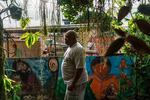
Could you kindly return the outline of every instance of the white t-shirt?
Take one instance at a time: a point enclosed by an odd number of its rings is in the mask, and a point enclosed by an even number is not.
[[[87,74],[85,66],[85,51],[81,45],[81,44],[77,42],[77,43],[72,46],[73,47],[68,47],[68,48],[64,54],[64,58],[62,64],[62,78],[63,78],[65,83],[68,85],[72,84],[73,78],[75,74],[75,70],[81,68],[83,68],[83,72],[82,72],[81,76],[77,82],[76,86],[77,85],[79,85],[86,82],[87,80]]]

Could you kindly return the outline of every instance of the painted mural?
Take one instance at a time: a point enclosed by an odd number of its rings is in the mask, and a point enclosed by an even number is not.
[[[6,73],[10,78],[19,83],[21,83],[21,89],[22,89],[20,94],[21,98],[21,100],[46,100],[53,99],[54,97],[56,85],[58,72],[58,62],[57,58],[27,58],[21,59],[18,58],[14,59],[8,59],[6,65],[5,63]],[[10,69],[12,70],[9,70]]]
[[[109,57],[109,63],[106,65],[104,65],[101,61],[101,57],[87,57],[86,60],[87,61],[86,64],[88,65],[86,65],[88,72],[89,76],[89,80],[88,84],[89,84],[88,90],[90,90],[90,94],[94,94],[90,97],[90,95],[86,94],[85,98],[87,99],[85,100],[95,100],[93,99],[100,100],[108,100],[117,99],[116,95],[117,96],[118,95],[121,88],[123,84],[120,80],[129,81],[130,81],[129,79],[132,69],[131,70],[131,65],[133,64],[131,60],[127,57],[121,55],[119,56],[113,56]]]
[[[115,55],[117,56],[113,56],[109,57],[109,62],[110,62],[109,66],[106,67],[106,70],[110,70],[105,73],[102,73],[106,71],[104,69],[103,71],[103,66],[102,57],[98,56],[87,56],[86,59],[86,67],[88,75],[88,79],[89,79],[87,84],[85,96],[85,100],[115,100],[120,95],[121,91],[126,91],[126,89],[130,88],[131,84],[131,79],[130,75],[132,74],[132,67],[133,63],[130,57],[122,55]],[[61,77],[60,71],[59,70],[59,75],[57,83],[56,94],[58,100],[63,100],[65,93],[65,87],[66,87]],[[128,85],[126,84],[127,82],[128,84]]]
[[[61,63],[63,58],[59,57],[60,58],[51,58],[45,57],[43,58],[36,58],[12,59],[8,59],[6,64],[5,65],[7,75],[8,75],[14,80],[21,83],[22,85],[22,90],[21,94],[22,100],[63,100],[65,93],[65,91],[66,85],[65,85],[61,76]],[[86,67],[88,75],[89,75],[88,79],[87,88],[86,86],[85,100],[100,100],[98,99],[104,100],[115,99],[118,94],[122,91],[126,91],[124,90],[129,87],[131,83],[130,75],[132,74],[132,67],[131,67],[133,63],[130,57],[122,55],[116,55],[118,56],[113,56],[109,57],[109,61],[108,66],[104,67],[105,66],[102,61],[102,57],[98,56],[87,56],[86,59]],[[129,82],[129,85],[124,84]],[[13,69],[11,70],[8,69]]]

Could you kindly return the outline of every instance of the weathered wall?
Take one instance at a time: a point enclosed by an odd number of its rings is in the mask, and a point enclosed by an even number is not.
[[[60,70],[62,59],[61,57],[55,58],[49,57],[44,57],[42,58],[26,58],[22,59],[16,58],[8,59],[6,64],[5,65],[6,72],[9,77],[17,81],[21,81],[22,85],[23,85],[22,90],[22,98],[24,98],[24,100],[29,100],[25,98],[28,98],[32,93],[32,98],[34,98],[36,100],[38,100],[38,98],[48,98],[50,99],[45,99],[43,100],[48,100],[56,98],[58,100],[63,100],[63,98],[65,94],[65,85],[62,79],[61,74],[61,70]],[[117,77],[118,81],[120,80],[120,75],[123,74],[127,76],[127,78],[130,78],[130,74],[132,71],[131,66],[133,63],[129,57],[121,55],[117,55],[119,56],[113,56],[109,57],[111,64],[112,64],[111,71],[109,74],[114,76]],[[101,91],[101,88],[96,87],[92,87],[91,84],[99,85],[102,82],[92,83],[94,73],[91,69],[91,64],[96,57],[97,56],[87,56],[86,59],[86,68],[89,76],[89,80],[85,96],[85,100],[94,100],[95,96],[94,92],[92,91],[99,91],[99,88]],[[127,66],[125,68],[121,69],[120,64],[122,59],[125,59],[126,63]],[[12,69],[16,71],[14,72],[12,71],[7,69]],[[21,63],[18,62],[23,62],[23,64]],[[102,57],[98,57],[99,59]],[[107,88],[107,86],[104,87]],[[54,93],[55,95],[55,96],[53,95]],[[56,70],[59,69],[58,71]],[[57,85],[56,83],[57,81]]]

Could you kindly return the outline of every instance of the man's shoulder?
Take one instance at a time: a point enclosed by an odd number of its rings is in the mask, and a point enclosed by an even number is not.
[[[83,52],[86,50],[82,47],[78,47],[74,49],[74,52],[78,53]]]
[[[72,48],[73,50],[78,51],[79,49],[79,51],[84,49],[82,45],[79,43],[77,43],[76,46],[75,46]]]

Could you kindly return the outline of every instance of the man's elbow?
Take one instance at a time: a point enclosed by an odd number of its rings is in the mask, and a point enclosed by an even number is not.
[[[82,73],[83,72],[83,68],[79,68],[77,69],[76,70],[77,73]]]

